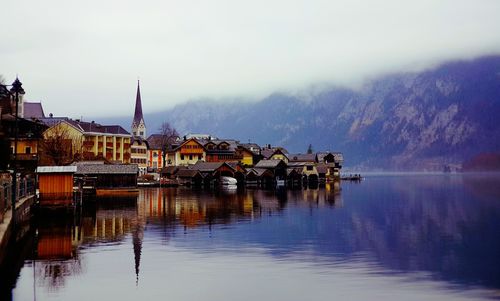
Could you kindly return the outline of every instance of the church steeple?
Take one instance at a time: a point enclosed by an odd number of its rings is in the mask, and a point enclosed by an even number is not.
[[[134,136],[138,136],[143,138],[146,139],[146,128],[142,111],[142,105],[139,80],[138,79],[137,86],[137,92],[136,99],[134,116],[131,128],[132,130],[132,135]]]

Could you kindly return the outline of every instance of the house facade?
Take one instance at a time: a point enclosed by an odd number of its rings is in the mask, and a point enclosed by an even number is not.
[[[64,135],[64,139],[69,142],[68,147],[71,147],[71,153],[74,155],[79,154],[84,160],[91,160],[97,158],[103,158],[109,161],[115,161],[121,163],[131,163],[131,135],[124,129],[120,126],[116,125],[103,125],[93,122],[84,122],[77,120],[64,120],[44,131],[45,140],[60,135]]]
[[[141,138],[141,137],[136,136],[132,137],[131,146],[131,158],[130,163],[138,165],[139,175],[143,175],[147,173],[148,162],[148,144],[147,140]]]
[[[168,152],[169,158],[174,166],[185,166],[194,164],[199,161],[206,161],[206,154],[204,146],[197,140],[193,138],[184,141],[179,145],[172,150]]]

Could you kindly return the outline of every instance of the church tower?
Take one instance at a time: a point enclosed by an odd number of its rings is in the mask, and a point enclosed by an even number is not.
[[[138,80],[135,108],[134,118],[132,124],[131,128],[132,130],[132,136],[143,137],[141,138],[146,139],[146,126],[144,120],[142,111],[142,107],[139,82]]]

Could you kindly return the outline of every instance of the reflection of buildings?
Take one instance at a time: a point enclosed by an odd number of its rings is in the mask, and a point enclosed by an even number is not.
[[[253,206],[254,202],[252,193],[247,192],[240,194],[231,191],[214,193],[212,192],[205,192],[198,194],[190,190],[176,189],[144,189],[140,191],[139,200],[139,212],[145,216],[152,223],[161,223],[169,225],[174,228],[179,224],[185,227],[190,228],[221,223],[228,223],[238,218],[253,218]]]
[[[127,241],[132,244],[130,259],[133,263],[137,281],[139,281],[140,265],[144,235],[146,225],[153,235],[163,236],[167,240],[174,236],[176,231],[184,231],[198,227],[207,227],[213,230],[212,226],[225,224],[245,222],[260,218],[265,215],[280,214],[290,201],[308,204],[329,205],[338,204],[338,191],[330,186],[324,189],[292,190],[246,190],[242,191],[230,190],[196,192],[190,189],[160,188],[141,189],[138,196],[110,198],[102,198],[86,202],[80,212],[69,218],[51,217],[42,216],[37,224],[38,230],[36,272],[37,282],[56,289],[64,284],[65,277],[80,273],[82,267],[79,256],[79,248],[90,248],[97,247],[102,243],[116,242],[121,243]]]
[[[65,278],[68,276],[78,274],[81,270],[81,263],[76,250],[81,238],[79,228],[74,222],[72,217],[68,218],[57,214],[48,216],[44,219],[39,219],[37,226],[37,235],[35,263],[34,266],[37,283],[49,288],[54,289],[64,286]]]
[[[312,204],[316,204],[316,206],[332,205],[338,207],[342,207],[342,200],[340,192],[340,181],[332,181],[334,182],[326,183],[324,189],[305,189],[301,190],[301,201],[306,202]]]

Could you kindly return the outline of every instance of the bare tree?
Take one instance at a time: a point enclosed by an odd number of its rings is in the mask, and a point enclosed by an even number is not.
[[[176,141],[179,137],[179,135],[176,129],[171,126],[169,122],[163,122],[160,127],[159,130],[160,134],[159,141],[158,141],[162,151],[162,156],[163,166],[166,166],[166,153]]]
[[[81,154],[83,141],[83,137],[73,137],[68,129],[57,125],[47,130],[43,140],[40,145],[41,152],[40,161],[40,165],[63,165],[71,163],[75,157],[79,157]]]

